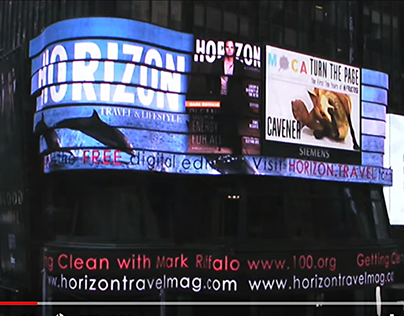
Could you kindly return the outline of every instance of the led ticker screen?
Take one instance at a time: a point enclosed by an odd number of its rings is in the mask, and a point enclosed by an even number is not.
[[[95,293],[100,295],[117,296],[145,293],[158,293],[162,290],[177,292],[223,294],[232,295],[253,293],[264,294],[270,290],[278,293],[296,291],[351,289],[367,286],[384,286],[395,281],[394,275],[400,264],[400,254],[393,249],[385,248],[370,249],[354,251],[350,250],[304,251],[271,251],[250,253],[243,251],[233,250],[231,254],[218,249],[205,249],[198,251],[181,251],[169,249],[136,249],[130,252],[122,249],[99,249],[95,252],[89,249],[57,248],[52,246],[44,249],[43,267],[47,277],[47,289],[51,291],[72,292],[76,294]]]
[[[287,153],[288,156],[296,156],[323,161],[341,161],[360,164],[361,134],[361,72],[359,68],[341,64],[331,61],[270,46],[266,46],[265,127],[265,139],[268,145],[266,146],[269,153],[277,152],[277,154]],[[280,150],[282,146],[289,149]]]

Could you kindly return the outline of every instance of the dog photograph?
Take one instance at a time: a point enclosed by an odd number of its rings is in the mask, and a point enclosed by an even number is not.
[[[271,141],[352,151],[361,151],[361,130],[360,69],[352,66],[271,46],[266,46],[265,93],[265,140]]]
[[[360,150],[360,105],[359,96],[320,88],[283,80],[272,80],[267,88],[266,105],[266,140],[277,141],[307,145],[356,151]]]

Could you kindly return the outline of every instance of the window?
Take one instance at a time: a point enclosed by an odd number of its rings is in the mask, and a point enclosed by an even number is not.
[[[356,232],[355,237],[362,239],[371,239],[375,238],[374,224],[371,216],[369,199],[367,190],[362,189],[358,187],[349,188],[349,187],[344,190],[344,195],[348,198],[350,206],[348,209],[349,214],[353,228],[353,232]]]
[[[169,4],[168,0],[160,0],[156,1],[151,1],[152,7],[152,23],[165,27],[168,27],[168,16],[169,8],[168,4]]]
[[[371,55],[372,64],[372,68],[379,70],[381,69],[381,53],[376,51],[372,51],[370,55]]]
[[[384,200],[384,196],[381,188],[371,189],[371,203],[375,226],[377,238],[380,239],[385,239],[389,238],[389,222],[388,218],[387,211]]]
[[[348,2],[342,2],[344,1],[340,2],[339,2],[337,6],[337,24],[339,28],[344,29],[348,29],[349,23],[348,24],[349,18]]]
[[[314,239],[314,212],[312,206],[312,200],[311,202],[309,187],[299,185],[299,182],[295,183],[291,182],[288,190],[286,190],[284,198],[285,202],[285,218],[287,227],[288,237],[291,239]],[[286,184],[285,188],[289,186]]]
[[[205,19],[204,21],[205,15],[205,8],[203,5],[199,4],[195,4],[194,9],[194,25],[203,27],[205,24]]]
[[[132,17],[138,20],[143,21],[149,21],[150,19],[150,1],[129,1],[131,2],[132,10]]]
[[[50,229],[49,235],[56,239],[69,238],[97,242],[130,242],[159,240],[173,237],[172,218],[167,218],[167,210],[170,206],[170,201],[165,194],[159,194],[159,202],[165,204],[162,206],[151,203],[156,200],[153,194],[158,190],[141,177],[136,181],[122,186],[121,181],[115,182],[111,179],[107,184],[97,176],[91,177],[83,177],[75,174],[76,180],[72,180],[68,177],[59,181],[45,198]]]
[[[336,4],[333,0],[331,3],[331,1],[327,3],[324,3],[325,9],[324,15],[325,19],[330,26],[335,27],[336,23]]]
[[[247,237],[254,239],[286,239],[286,229],[283,208],[284,204],[284,200],[281,192],[277,190],[271,190],[269,194],[259,194],[252,192],[248,193],[246,206],[247,216]]]
[[[116,7],[117,15],[118,17],[127,18],[132,18],[132,1],[126,0],[122,0],[118,2],[116,2]]]
[[[150,198],[147,191],[152,189],[146,186],[128,186],[120,189],[112,188],[108,190],[101,187],[96,187],[95,190],[83,190],[80,198],[76,200],[74,211],[75,220],[73,224],[72,235],[76,236],[89,237],[100,241],[133,242],[144,240],[154,240],[163,238],[162,233],[163,228],[158,221],[161,215],[155,213],[150,204]],[[170,225],[168,221],[165,225]]]
[[[248,17],[242,16],[240,16],[240,35],[244,37],[249,38],[250,36],[250,29],[249,25],[250,21]]]
[[[271,5],[273,9],[283,9],[283,7],[284,1],[270,1],[270,5]]]
[[[345,204],[340,191],[341,189],[337,186],[333,187],[326,185],[324,189],[319,186],[316,191],[318,195],[315,199],[313,206],[315,213],[316,223],[315,228],[316,234],[316,238],[322,240],[335,240],[352,239],[352,233],[351,228],[347,221],[345,210]]]
[[[182,2],[179,0],[171,0],[170,3],[170,13],[171,11],[170,20],[170,27],[177,30],[181,30],[182,22]]]
[[[270,43],[274,45],[282,45],[283,43],[283,28],[276,26],[272,25],[270,28]]]
[[[240,212],[240,201],[239,194],[228,194],[227,196],[223,195],[221,201],[222,201],[221,212],[221,219],[220,236],[225,238],[238,237],[239,228]]]
[[[285,30],[285,45],[286,45],[293,48],[297,46],[297,31],[293,29],[287,28]]]
[[[300,26],[299,28],[299,32],[298,36],[299,44],[298,49],[304,52],[310,51],[309,50],[309,46],[310,48],[309,41],[309,33],[301,28]]]
[[[222,13],[219,9],[211,7],[207,7],[206,10],[206,27],[210,29],[212,29],[218,31],[222,30]]]
[[[217,208],[215,208],[215,203],[217,203],[213,188],[203,188],[202,182],[195,181],[191,183],[186,183],[182,181],[178,181],[178,185],[175,186],[175,191],[178,191],[178,194],[173,205],[175,228],[175,237],[177,241],[181,243],[198,242],[205,242],[212,239],[212,235],[217,235],[212,231],[213,220],[212,216],[218,215]]]
[[[99,176],[81,177],[74,174],[75,179],[61,178],[50,186],[44,197],[47,222],[46,226],[49,239],[58,238],[68,238],[96,242],[116,242],[120,243],[149,242],[158,243],[172,241],[180,244],[193,243],[213,243],[243,239],[270,241],[288,240],[299,241],[350,240],[365,241],[389,238],[388,219],[382,193],[382,188],[321,181],[265,177],[234,178],[164,175],[138,175],[135,180],[127,178],[103,178]]]
[[[236,14],[236,13],[224,11],[224,31],[227,32],[235,34],[238,34],[238,24],[237,22],[238,18]]]
[[[322,6],[315,6],[315,19],[318,21],[323,22],[324,18],[324,10]]]

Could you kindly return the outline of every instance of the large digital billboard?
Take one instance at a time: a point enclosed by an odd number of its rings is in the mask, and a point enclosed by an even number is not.
[[[304,158],[323,161],[344,162],[360,164],[361,134],[361,70],[358,68],[319,58],[266,45],[265,118],[265,154]]]
[[[347,91],[345,99],[331,88],[329,92],[312,89],[321,100],[327,96],[335,101],[336,113],[327,115],[334,118],[341,114],[338,105],[351,106],[351,116],[343,116],[353,124],[343,125],[340,121],[330,120],[341,127],[337,131],[347,133],[344,141],[332,140],[328,134],[317,140],[307,128],[301,128],[299,133],[305,140],[304,155],[280,155],[284,149],[275,147],[281,142],[271,142],[270,146],[263,146],[261,120],[268,112],[270,104],[267,92],[266,113],[262,109],[261,47],[255,44],[226,38],[205,38],[175,31],[133,20],[97,17],[66,20],[51,25],[30,43],[31,73],[31,93],[36,99],[36,111],[34,119],[34,131],[39,138],[45,173],[67,170],[111,169],[211,175],[228,174],[247,174],[295,177],[339,181],[391,184],[391,171],[378,166],[363,166],[349,158],[351,153],[360,155],[361,134],[358,119],[360,113],[358,104],[359,92]],[[361,76],[350,67],[352,85],[346,85],[345,89],[354,89]],[[293,71],[297,67],[296,60],[291,60],[291,71],[281,57],[282,66],[279,72]],[[329,157],[333,145],[345,154],[341,157]],[[299,98],[290,94],[298,88],[290,89],[288,111],[292,109],[292,102]],[[308,146],[317,142],[329,147]],[[272,117],[281,117],[281,113],[271,112]],[[302,102],[309,106],[309,101],[301,96]],[[276,62],[276,58],[271,56],[270,62]]]
[[[392,186],[384,188],[385,201],[391,225],[404,225],[404,205],[402,199],[404,192],[404,116],[393,114],[387,114],[386,119],[386,144],[384,164],[386,168],[390,168],[394,170]]]
[[[45,155],[60,152],[79,158],[81,152],[77,149],[87,149],[97,156],[102,149],[120,150],[127,160],[132,159],[143,150],[185,154],[190,153],[230,155],[260,154],[260,85],[261,79],[260,66],[261,52],[259,46],[231,40],[194,39],[193,35],[181,33],[141,22],[106,18],[87,18],[62,21],[50,26],[38,37],[31,41],[30,54],[32,61],[32,85],[31,92],[37,99],[37,110],[34,120],[35,133],[40,137],[40,152]],[[71,30],[68,34],[61,31],[67,28]]]

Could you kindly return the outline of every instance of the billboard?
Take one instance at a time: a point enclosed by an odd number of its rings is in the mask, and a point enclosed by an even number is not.
[[[402,197],[404,193],[404,145],[403,147],[404,139],[404,116],[393,114],[386,114],[386,140],[384,162],[385,168],[390,168],[394,170],[391,187],[385,187],[384,190],[386,205],[391,225],[404,225],[404,205],[402,202]]]
[[[326,251],[308,250],[292,251],[288,250],[278,251],[257,251],[253,253],[234,249],[231,254],[219,249],[180,250],[176,249],[104,249],[100,248],[95,251],[90,249],[64,248],[49,246],[44,249],[43,263],[47,289],[78,294],[99,294],[114,297],[144,293],[158,293],[162,290],[173,292],[204,293],[236,295],[242,293],[265,294],[269,291],[288,293],[295,291],[330,290],[349,288],[384,286],[394,282],[394,273],[400,263],[400,255],[392,248],[384,248],[360,250],[342,250],[330,249]]]
[[[66,20],[51,25],[30,42],[31,74],[31,93],[36,99],[36,112],[34,118],[34,132],[39,137],[44,173],[65,170],[111,169],[193,174],[247,174],[297,177],[337,181],[391,184],[391,172],[380,166],[359,166],[348,154],[361,155],[355,144],[360,145],[359,102],[358,86],[361,79],[355,68],[350,68],[351,77],[342,77],[352,83],[343,85],[347,91],[344,106],[350,99],[352,128],[344,141],[335,141],[326,136],[317,140],[306,126],[298,129],[306,145],[299,145],[303,155],[288,152],[283,156],[284,148],[278,149],[275,144],[288,144],[272,140],[270,146],[262,146],[261,118],[264,114],[261,107],[261,47],[255,44],[231,39],[201,38],[142,22],[124,19],[95,17]],[[267,103],[266,118],[282,117],[272,101]],[[290,70],[282,58],[282,70],[276,69],[285,76],[298,66],[294,59]],[[332,146],[345,148],[341,157],[335,157]],[[299,87],[301,74],[297,74],[293,84]],[[271,93],[272,76],[266,88]],[[270,63],[276,63],[276,57],[271,56]],[[342,102],[340,94],[335,94],[338,101]],[[333,85],[328,93],[336,93]],[[309,104],[308,100],[301,96],[302,102]],[[330,116],[336,117],[341,114],[337,111]],[[321,160],[318,165],[309,160]],[[291,114],[291,100],[287,109]],[[286,124],[286,113],[281,124]],[[295,129],[301,123],[295,120]],[[288,95],[296,101],[298,96]],[[320,89],[312,90],[320,95]]]
[[[185,113],[185,105],[187,86],[187,73],[190,73],[193,48],[193,36],[144,23],[129,20],[109,18],[87,18],[62,21],[52,25],[30,43],[30,56],[32,60],[32,68],[31,93],[38,98],[34,123],[35,133],[40,136],[40,150],[42,154],[60,150],[68,152],[73,148],[110,148],[119,149],[130,154],[137,148],[152,150],[157,149],[172,152],[187,152],[187,121]],[[68,35],[61,30],[70,29]]]
[[[187,112],[189,116],[189,124],[190,132],[188,152],[193,153],[213,153],[239,155],[257,155],[261,154],[260,138],[261,62],[261,47],[253,44],[235,41],[231,39],[197,39],[195,41],[195,52],[192,67],[192,73],[189,77]]]
[[[297,178],[344,182],[377,184],[389,186],[392,184],[392,170],[375,166],[363,166],[321,162],[298,159],[260,156],[244,156],[179,154],[157,151],[138,150],[135,154],[131,155],[118,150],[100,149],[77,149],[67,152],[57,151],[44,156],[44,173],[67,170],[100,170],[104,169],[144,171],[150,171],[166,173],[207,175],[240,174],[292,177]]]
[[[265,102],[265,154],[290,156],[323,161],[343,162],[360,164],[361,134],[361,70],[355,67],[266,45]]]
[[[260,104],[260,46],[229,40],[212,40],[194,39],[193,35],[178,32],[142,22],[111,18],[87,18],[62,21],[50,26],[38,37],[31,41],[30,54],[32,65],[31,93],[38,99],[34,121],[34,131],[40,138],[40,152],[45,155],[60,150],[68,153],[77,148],[99,149],[104,148],[120,150],[133,156],[137,150],[154,150],[177,153],[229,154],[233,155],[260,154],[259,108]],[[71,30],[68,35],[60,31],[67,28]]]

